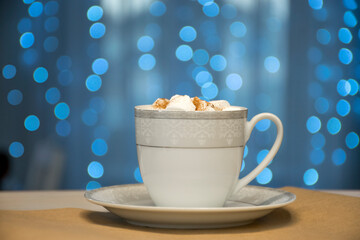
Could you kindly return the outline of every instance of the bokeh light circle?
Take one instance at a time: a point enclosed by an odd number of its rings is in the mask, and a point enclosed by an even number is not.
[[[41,15],[43,11],[43,4],[40,2],[34,2],[29,6],[28,11],[29,15],[32,17],[37,17]]]
[[[97,91],[101,88],[102,84],[102,80],[101,80],[100,76],[93,74],[94,75],[90,75],[86,80],[86,83],[85,83],[88,90],[92,92],[96,92]]]
[[[156,2],[153,2],[150,6],[149,10],[152,15],[155,16],[159,17],[165,14],[166,10],[167,10],[166,6],[163,2],[159,1],[154,1]]]
[[[61,96],[60,92],[57,88],[53,87],[54,88],[50,88],[46,91],[45,96],[46,101],[50,104],[55,104],[60,100],[60,96]]]
[[[194,27],[190,26],[186,26],[184,27],[180,30],[179,35],[182,40],[186,42],[191,42],[195,40],[197,36],[197,33]]]
[[[10,65],[5,65],[2,70],[2,74],[5,79],[11,79],[15,77],[16,73],[16,67],[13,65],[8,64]]]
[[[207,51],[203,49],[199,49],[195,51],[192,58],[193,58],[194,63],[198,65],[203,65],[207,64],[207,63],[209,60],[209,55]]]
[[[334,165],[339,166],[344,164],[346,160],[346,155],[345,151],[341,148],[338,148],[334,150],[332,154],[332,161]]]
[[[101,184],[96,181],[89,181],[87,185],[86,186],[86,190],[88,191],[96,189],[101,188]]]
[[[271,170],[269,168],[265,168],[256,178],[256,181],[260,184],[264,185],[269,183],[272,179],[273,178],[273,174]]]
[[[175,54],[177,58],[181,61],[189,61],[193,56],[193,51],[191,47],[187,45],[180,45],[176,50]]]
[[[9,92],[7,96],[7,99],[9,103],[10,104],[14,106],[18,105],[22,102],[23,98],[23,95],[21,91],[16,89],[14,89],[10,91]]]
[[[108,61],[106,59],[102,58],[99,58],[95,60],[94,61],[92,64],[92,69],[95,74],[101,75],[106,73],[109,67]]]
[[[108,149],[108,146],[105,140],[100,138],[94,140],[91,146],[92,152],[97,156],[103,156],[107,153]]]
[[[24,153],[24,147],[22,143],[16,141],[11,143],[8,150],[10,155],[15,158],[17,158],[21,157]]]
[[[64,137],[68,136],[71,132],[71,124],[66,120],[60,120],[56,125],[56,132],[59,136]]]
[[[326,142],[326,140],[323,134],[319,133],[314,134],[311,138],[311,143],[312,147],[316,149],[320,149],[324,147]]]
[[[33,34],[33,33],[30,32],[26,32],[22,34],[19,40],[20,44],[22,48],[28,48],[32,46],[34,44],[35,38]]]
[[[346,144],[349,149],[353,149],[357,147],[359,144],[359,138],[358,134],[354,132],[349,132],[351,133],[347,134],[345,141]]]
[[[101,19],[103,15],[103,11],[102,7],[95,5],[89,8],[87,12],[87,16],[88,20],[95,22]]]
[[[141,56],[138,61],[138,65],[141,69],[145,71],[149,71],[153,69],[156,65],[156,60],[154,56],[150,54],[145,54]]]
[[[54,113],[57,118],[61,120],[63,120],[67,118],[68,118],[68,117],[70,113],[70,107],[65,102],[61,102],[57,104],[54,109]]]
[[[225,57],[221,55],[213,55],[215,56],[211,57],[210,61],[210,65],[213,70],[218,71],[222,71],[226,68],[227,64],[227,61]]]
[[[203,96],[210,100],[214,98],[218,95],[218,88],[216,84],[212,82],[208,82],[204,84],[201,89],[201,92]]]
[[[338,57],[339,57],[340,62],[346,65],[350,64],[351,63],[353,59],[353,55],[351,51],[350,50],[346,48],[341,48],[343,49],[340,49]]]
[[[327,129],[330,134],[334,135],[338,133],[341,129],[341,124],[340,120],[334,117],[333,117],[329,119],[327,123]]]
[[[266,57],[264,61],[264,66],[267,71],[271,73],[275,73],[279,71],[280,67],[280,62],[278,58],[273,56],[268,56],[270,57]]]
[[[137,182],[142,183],[143,183],[143,181],[139,167],[137,167],[134,171],[134,177]]]
[[[33,76],[34,81],[38,83],[42,83],[46,81],[48,78],[48,71],[43,67],[39,67],[34,71]]]
[[[95,39],[98,39],[104,36],[106,31],[106,28],[104,24],[99,22],[95,23],[90,27],[89,32],[90,36]]]
[[[205,83],[211,82],[213,81],[213,77],[212,77],[211,73],[210,73],[207,71],[203,71],[199,72],[196,76],[195,80],[198,86],[202,87]]]
[[[39,129],[40,125],[40,121],[38,117],[34,115],[29,115],[29,116],[25,118],[24,123],[25,128],[29,131],[35,131]]]
[[[143,36],[138,39],[137,44],[138,49],[142,52],[148,52],[152,50],[154,46],[154,42],[153,38],[152,38],[149,36]]]
[[[240,89],[243,83],[243,81],[240,75],[235,73],[232,73],[228,75],[226,79],[226,84],[228,88],[234,91],[235,91]]]
[[[202,9],[204,14],[209,17],[215,17],[219,14],[220,10],[218,5],[214,2],[210,2],[212,1],[208,2],[203,5],[203,9]]]
[[[101,163],[96,161],[92,161],[88,166],[87,170],[90,177],[94,178],[98,178],[102,177],[104,173],[104,169]]]
[[[321,122],[319,118],[315,116],[312,116],[308,118],[306,125],[308,131],[313,134],[319,131],[321,127]]]
[[[46,52],[53,52],[58,48],[59,42],[57,37],[51,36],[49,37],[47,37],[44,41],[43,46]]]
[[[303,177],[303,180],[306,185],[311,186],[315,184],[315,182],[316,184],[319,178],[319,175],[316,169],[312,168],[307,170],[306,170]]]
[[[312,163],[312,164],[317,165],[319,165],[323,163],[325,158],[325,154],[323,150],[321,149],[313,149],[310,154],[310,159]]]
[[[47,19],[46,19],[44,23],[44,27],[47,32],[52,33],[56,31],[57,31],[57,30],[59,26],[59,19],[56,17],[51,17]]]
[[[339,115],[343,117],[349,114],[351,109],[350,103],[347,101],[343,99],[342,99],[340,100],[339,100],[336,106],[336,110]]]
[[[230,31],[233,36],[239,38],[241,38],[245,36],[247,32],[247,28],[245,24],[241,22],[237,21],[235,22],[233,22],[230,26]]]

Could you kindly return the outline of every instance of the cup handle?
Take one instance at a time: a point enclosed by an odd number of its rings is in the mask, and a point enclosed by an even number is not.
[[[269,152],[260,164],[253,170],[247,175],[239,180],[236,185],[234,189],[233,193],[237,192],[239,189],[243,187],[249,183],[264,169],[265,169],[275,156],[279,149],[280,148],[283,137],[283,127],[282,123],[279,118],[275,115],[270,113],[262,113],[253,117],[250,121],[246,122],[245,127],[245,143],[247,142],[250,136],[252,131],[255,126],[259,121],[264,119],[268,119],[274,122],[277,128],[277,136],[275,141],[272,147]]]

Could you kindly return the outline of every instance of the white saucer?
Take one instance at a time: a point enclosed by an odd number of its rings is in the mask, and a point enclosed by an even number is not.
[[[142,184],[131,184],[129,185],[121,185],[101,188],[85,192],[85,198],[91,202],[102,206],[111,212],[121,217],[131,224],[150,227],[163,228],[172,228],[191,229],[231,227],[248,224],[261,217],[265,216],[275,209],[282,207],[294,201],[296,197],[294,194],[281,190],[263,187],[251,186],[246,186],[233,194],[223,207],[219,208],[190,208],[160,207],[154,206],[145,186]]]

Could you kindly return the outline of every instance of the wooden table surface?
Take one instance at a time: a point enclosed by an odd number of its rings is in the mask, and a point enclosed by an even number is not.
[[[4,191],[0,192],[0,210],[36,210],[45,209],[68,208],[78,208],[96,211],[107,211],[102,207],[91,203],[87,201],[84,197],[84,190],[78,190],[74,191]],[[360,197],[360,190],[320,190],[323,191],[338,194],[351,196]]]

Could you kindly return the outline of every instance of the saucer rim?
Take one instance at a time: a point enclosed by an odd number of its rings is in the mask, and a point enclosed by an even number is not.
[[[84,196],[89,202],[105,207],[126,209],[134,211],[165,212],[187,212],[191,213],[195,212],[199,213],[204,212],[208,213],[211,212],[223,212],[221,213],[230,212],[240,212],[266,210],[271,210],[285,206],[295,201],[297,196],[293,193],[283,190],[275,188],[264,187],[260,186],[246,185],[245,188],[253,188],[262,189],[268,191],[275,191],[286,194],[290,195],[290,199],[284,203],[272,204],[260,206],[231,207],[216,207],[212,208],[206,207],[187,208],[183,207],[170,207],[152,206],[130,205],[118,203],[111,203],[97,200],[91,197],[93,193],[109,189],[115,188],[134,187],[144,185],[140,183],[138,184],[132,184],[114,185],[85,191]]]

